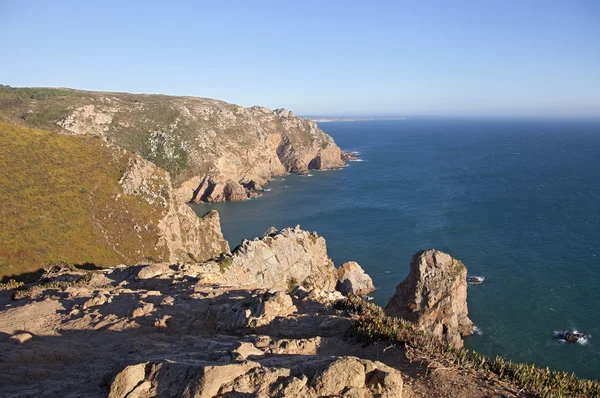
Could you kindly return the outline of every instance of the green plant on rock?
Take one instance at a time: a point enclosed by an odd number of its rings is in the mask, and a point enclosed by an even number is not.
[[[233,259],[230,257],[226,257],[222,259],[218,262],[218,263],[220,270],[221,273],[225,273],[231,266],[233,263]]]
[[[90,282],[94,273],[92,272],[85,272],[76,279],[72,281],[54,281],[44,282],[28,286],[21,284],[12,295],[12,300],[18,300],[26,298],[31,298],[44,291],[52,289],[55,290],[63,290],[72,287],[76,287],[87,286]]]
[[[292,291],[299,286],[299,282],[297,278],[293,277],[289,277],[287,281],[288,292],[290,292]]]
[[[14,280],[15,279],[11,279],[4,283],[0,283],[0,291],[13,290],[15,290],[20,288],[25,285],[24,284],[23,282]]]

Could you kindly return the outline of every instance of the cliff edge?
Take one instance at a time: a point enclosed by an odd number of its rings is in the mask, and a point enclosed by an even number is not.
[[[283,109],[272,110],[257,106],[247,108],[217,100],[204,98],[137,94],[92,92],[66,89],[16,88],[0,86],[0,120],[73,135],[95,136],[132,153],[136,153],[169,172],[178,196],[184,202],[217,202],[229,200],[240,200],[256,194],[273,176],[312,169],[324,169],[343,166],[342,153],[331,137],[326,134],[312,121],[297,117],[290,111]]]

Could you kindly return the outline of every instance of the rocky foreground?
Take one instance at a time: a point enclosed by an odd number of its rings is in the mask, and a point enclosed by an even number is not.
[[[270,230],[260,239],[245,242],[230,254],[204,263],[167,263],[117,267],[110,269],[84,272],[66,267],[50,269],[40,282],[19,289],[0,292],[0,392],[3,397],[237,397],[512,397],[518,394],[499,382],[455,369],[450,369],[393,343],[361,345],[351,335],[354,313],[335,305],[343,296],[336,286],[346,294],[365,294],[373,290],[371,280],[356,263],[347,263],[337,269],[327,256],[325,241],[322,237],[294,227],[280,231]]]

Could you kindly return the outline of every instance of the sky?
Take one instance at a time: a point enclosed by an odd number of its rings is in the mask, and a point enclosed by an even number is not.
[[[90,90],[199,96],[220,99],[245,106],[262,105],[271,108],[285,107],[298,114],[407,116],[414,115],[471,116],[600,116],[600,0],[428,1],[334,1],[271,1],[57,1],[0,0],[0,84],[19,86],[66,87]]]

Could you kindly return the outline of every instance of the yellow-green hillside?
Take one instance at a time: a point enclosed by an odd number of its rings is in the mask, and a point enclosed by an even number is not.
[[[101,140],[87,136],[69,136],[0,122],[0,277],[36,270],[50,262],[63,261],[77,264],[92,263],[98,266],[110,266],[125,262],[135,262],[147,259],[159,261],[168,259],[168,250],[160,244],[158,222],[166,212],[164,203],[151,203],[138,196],[124,194],[119,182],[130,160],[134,156],[108,146]],[[166,172],[156,167],[156,174],[153,178],[156,189],[166,189]]]

